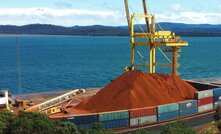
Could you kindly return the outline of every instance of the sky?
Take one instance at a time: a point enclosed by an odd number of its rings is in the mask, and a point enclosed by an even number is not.
[[[16,25],[37,24],[35,23],[44,24],[49,24],[67,26],[73,26],[78,25],[82,26],[91,25],[99,25],[118,26],[127,25],[125,14],[124,4],[124,0],[0,0],[0,25]],[[221,24],[221,4],[220,0],[147,0],[149,12],[156,15],[157,22],[171,22],[193,24]],[[142,9],[141,0],[129,0],[129,2],[131,13],[142,13]],[[144,23],[139,19],[137,23]]]

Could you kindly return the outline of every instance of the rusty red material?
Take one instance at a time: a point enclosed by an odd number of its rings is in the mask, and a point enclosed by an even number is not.
[[[194,94],[197,90],[189,84],[177,76],[173,75],[163,74],[149,74],[141,71],[133,70],[135,71],[130,71],[123,74],[102,89],[95,95],[77,105],[75,108],[80,109],[86,110],[92,112],[103,112],[110,111],[125,110],[139,108],[150,107],[172,103],[192,99],[194,99]]]

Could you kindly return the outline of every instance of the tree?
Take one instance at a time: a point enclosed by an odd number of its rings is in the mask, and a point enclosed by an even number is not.
[[[54,133],[55,123],[47,116],[43,114],[37,113],[28,112],[30,113],[23,112],[25,113],[22,113],[12,120],[12,121],[9,128],[11,134],[49,134]]]
[[[12,112],[7,110],[2,110],[4,111],[0,111],[0,134],[4,134],[8,133],[8,128],[10,124],[10,123],[13,119],[15,116]]]
[[[79,134],[77,126],[71,122],[57,122],[56,129],[55,128],[55,133],[60,134]]]
[[[161,128],[161,134],[196,134],[196,132],[193,128],[186,126],[184,121],[176,121],[178,122],[171,123],[166,125]]]
[[[220,122],[221,116],[221,107],[219,106],[216,110],[216,111],[213,117],[215,121],[217,129],[221,132],[221,120]]]
[[[29,112],[22,112],[20,115],[16,116],[11,112],[9,111],[1,111],[0,114],[0,134],[79,134],[78,130],[75,124],[68,122],[52,121],[47,115],[39,113]]]
[[[178,121],[173,123],[172,123],[162,126],[159,131],[149,131],[142,129],[144,130],[140,130],[135,133],[138,134],[196,134],[196,132],[193,128],[186,126],[184,121]]]
[[[108,131],[107,130],[103,128],[103,126],[101,122],[96,122],[93,127],[89,132],[89,134],[112,134],[112,132]]]
[[[136,134],[160,134],[160,132],[154,131],[147,131],[143,129],[141,129],[137,131]]]
[[[217,109],[213,117],[216,122],[220,120],[221,118],[221,111],[220,107],[218,108]]]

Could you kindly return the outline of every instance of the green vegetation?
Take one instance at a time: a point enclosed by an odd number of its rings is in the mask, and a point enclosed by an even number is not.
[[[58,134],[79,134],[77,126],[70,122],[61,122],[57,121],[56,126],[55,133]]]
[[[0,114],[0,134],[113,134],[113,132],[107,131],[107,130],[103,128],[102,124],[99,122],[95,123],[92,129],[78,129],[76,125],[70,122],[53,121],[46,115],[39,113],[34,113],[30,112],[28,113],[24,112],[17,116],[12,113],[9,111],[1,111]],[[171,123],[160,127],[158,131],[148,131],[144,129],[142,129],[136,132],[136,134],[196,134],[197,132],[192,128],[186,125],[184,121],[176,121],[178,122]],[[214,127],[216,126],[219,130],[220,132],[221,130],[221,111],[219,108],[214,116],[215,123]],[[210,127],[210,129],[200,132],[200,134],[211,134],[215,132],[213,127]]]
[[[80,26],[66,27],[53,25],[43,24],[29,24],[31,25],[18,26],[4,25],[0,25],[0,34],[28,34],[32,35],[33,34],[54,35],[79,35],[86,36],[90,35],[91,36],[127,36],[129,35],[128,28],[127,26],[115,26],[117,27],[109,26],[94,25],[92,26]],[[185,36],[189,37],[193,36],[198,37],[204,36],[202,37],[209,37],[209,36],[213,37],[215,36],[220,37],[221,35],[221,25],[197,24],[188,24],[176,23],[160,22],[162,23],[158,23],[165,29],[163,30],[170,30],[176,33],[180,36]],[[139,31],[141,30],[139,25],[135,25],[135,31]],[[146,28],[146,25],[141,25],[145,32]],[[160,29],[158,26],[155,28]]]
[[[219,107],[218,107],[215,114],[214,113],[214,118],[216,126],[219,131],[220,133],[221,131],[221,119],[220,121],[221,117],[221,108]]]
[[[9,133],[15,134],[13,133],[22,134],[26,134],[39,133],[44,134],[53,133],[54,131],[55,125],[51,120],[50,118],[49,118],[45,115],[38,113],[21,113],[20,115],[13,119],[11,123],[10,124],[9,129]]]
[[[112,134],[112,132],[110,132],[104,129],[101,123],[95,123],[93,128],[89,130],[83,129],[85,130],[78,130],[77,126],[74,124],[70,122],[53,121],[46,115],[40,113],[28,112],[24,112],[17,116],[15,116],[12,112],[8,111],[1,111],[0,114],[0,134]]]
[[[114,133],[106,130],[105,130],[100,122],[98,122],[94,124],[93,128],[89,130],[83,129],[80,130],[80,133],[83,134],[112,134]]]
[[[161,134],[196,134],[196,131],[192,128],[184,124],[186,123],[183,121],[177,121],[177,122],[166,125],[161,128],[161,132],[162,130]]]
[[[221,118],[221,109],[219,107],[218,109],[217,107],[216,112],[213,117],[214,117],[215,122],[218,122]]]
[[[143,129],[141,129],[137,131],[136,134],[160,134],[160,132],[154,131],[147,131]]]
[[[1,111],[0,114],[0,134],[3,134],[8,132],[8,129],[10,125],[10,121],[11,123],[12,121],[15,117],[10,111]]]
[[[196,131],[192,128],[184,124],[186,123],[183,121],[178,121],[173,123],[172,123],[162,126],[159,131],[150,131],[140,130],[135,133],[137,134],[196,134]]]
[[[16,116],[12,113],[9,111],[1,111],[0,114],[0,134],[77,134],[79,133],[77,128],[73,123],[69,122],[52,121],[49,117],[43,114],[37,113],[21,113],[20,115]]]

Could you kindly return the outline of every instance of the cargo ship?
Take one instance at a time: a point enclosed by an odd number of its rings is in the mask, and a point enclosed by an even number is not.
[[[51,118],[55,120],[69,121],[74,123],[80,128],[84,128],[89,129],[93,127],[94,123],[101,122],[104,128],[120,133],[135,131],[141,128],[147,128],[151,129],[159,127],[160,125],[178,120],[185,120],[196,123],[195,126],[205,123],[211,122],[212,116],[217,108],[221,105],[221,87],[219,84],[205,83],[181,79],[177,71],[178,65],[179,67],[178,60],[182,47],[188,46],[188,43],[170,31],[165,31],[156,27],[156,20],[155,15],[149,14],[146,4],[146,0],[142,0],[144,13],[142,14],[130,14],[128,0],[124,0],[128,25],[130,36],[130,66],[125,67],[125,73],[124,73],[102,89],[90,90],[79,89],[66,92],[66,93],[38,104],[34,105],[32,101],[27,102],[16,100],[16,104],[23,106],[27,112],[39,112],[47,114]],[[140,18],[144,18],[146,25],[145,31],[140,25],[141,32],[136,31],[135,25]],[[167,67],[171,69],[171,74],[157,74],[156,66],[162,67]],[[158,50],[165,57],[168,63],[160,63],[156,61],[156,51]],[[145,47],[148,49],[149,61],[147,61],[138,49],[140,47]],[[143,61],[143,64],[135,61],[135,54]],[[136,68],[143,68],[148,70],[149,72],[140,71]],[[170,57],[165,53],[171,53]]]

